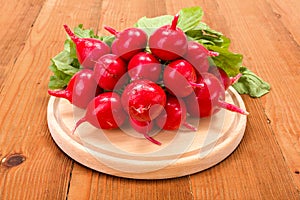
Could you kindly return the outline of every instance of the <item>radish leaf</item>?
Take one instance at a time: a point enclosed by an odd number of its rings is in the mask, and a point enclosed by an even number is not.
[[[270,84],[264,81],[259,77],[251,71],[245,67],[241,67],[240,70],[241,74],[242,72],[242,78],[241,76],[237,83],[236,83],[232,86],[241,94],[249,94],[249,96],[254,97],[260,97],[266,94],[270,91]]]
[[[199,7],[191,7],[189,8],[185,8],[181,9],[180,13],[180,17],[177,26],[182,29],[183,32],[186,32],[192,29],[198,25],[202,18],[203,14],[203,12],[201,8]]]
[[[160,16],[152,18],[143,17],[139,19],[135,25],[135,27],[141,28],[142,29],[149,35],[151,35],[154,31],[156,29],[161,26],[167,25],[171,23],[173,18],[173,16],[169,15],[163,15],[161,16]]]
[[[219,53],[219,56],[214,57],[212,58],[216,66],[218,66],[224,70],[229,76],[233,76],[237,75],[240,71],[240,67],[242,66],[243,55],[230,52],[228,49],[219,47],[217,46],[208,46],[208,49]]]

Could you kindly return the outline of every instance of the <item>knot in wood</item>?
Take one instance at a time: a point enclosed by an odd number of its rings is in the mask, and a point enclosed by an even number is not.
[[[11,154],[7,156],[1,160],[1,165],[2,165],[9,168],[12,167],[19,165],[25,161],[26,160],[25,156],[24,156],[20,154]]]

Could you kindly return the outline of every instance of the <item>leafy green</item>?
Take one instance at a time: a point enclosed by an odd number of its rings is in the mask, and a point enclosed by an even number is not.
[[[111,36],[113,35],[109,36],[101,36],[100,39],[101,40],[110,46],[111,46],[111,45],[115,38],[115,36]]]
[[[74,30],[75,35],[81,38],[98,38],[99,40],[99,36],[95,35],[93,30],[89,29],[84,29],[82,24],[79,24],[78,27],[75,27]]]
[[[263,80],[251,71],[245,67],[241,67],[240,70],[241,74],[242,72],[242,77],[238,80],[239,81],[232,86],[241,94],[247,94],[252,97],[260,97],[264,95],[269,92],[271,88],[269,84]]]
[[[52,64],[48,67],[53,73],[53,74],[50,78],[50,80],[48,86],[51,89],[60,89],[66,87],[69,81],[74,74],[79,71],[79,64],[77,59],[73,58],[72,58],[71,52],[65,49],[57,55],[51,59]]]
[[[56,66],[59,71],[63,71],[66,74],[71,76],[79,70],[71,65],[74,59],[70,57],[70,53],[67,51],[65,50],[53,58],[51,60],[54,66]]]
[[[185,8],[181,9],[179,15],[180,15],[179,20],[177,26],[177,27],[181,28],[183,32],[186,32],[192,29],[198,25],[202,18],[203,14],[203,12],[201,8],[199,7],[192,7],[188,8]]]
[[[240,68],[242,64],[243,56],[240,54],[233,53],[228,50],[227,48],[223,48],[216,46],[208,46],[208,49],[219,53],[219,56],[213,57],[213,62],[214,60],[215,65],[221,67],[229,76],[233,76],[239,73],[240,72]]]
[[[59,89],[64,88],[68,84],[71,77],[58,70],[55,66],[56,65],[52,65],[48,68],[55,74],[50,77],[50,82],[49,80],[48,87],[51,89]]]
[[[184,8],[179,12],[180,16],[178,22],[177,27],[181,28],[184,32],[188,31],[192,29],[196,26],[197,26],[200,20],[202,19],[203,13],[202,9],[199,7],[192,7],[190,8]],[[149,35],[157,28],[162,26],[171,24],[174,17],[175,16],[169,15],[163,15],[157,17],[151,18],[143,17],[139,19],[135,25],[135,27],[138,27],[142,29]]]
[[[139,19],[135,25],[135,27],[141,28],[142,29],[149,35],[151,35],[157,27],[163,26],[168,24],[172,24],[171,23],[173,19],[173,16],[169,15],[163,15],[161,16],[160,16],[152,18],[143,17]]]
[[[210,45],[224,47],[228,47],[228,41],[230,44],[230,40],[224,36],[223,35],[221,32],[216,31],[212,29],[206,24],[203,22],[199,22],[198,25],[193,28],[185,32],[188,37],[191,41],[192,40],[196,41],[204,45]],[[225,45],[222,44],[225,43]]]

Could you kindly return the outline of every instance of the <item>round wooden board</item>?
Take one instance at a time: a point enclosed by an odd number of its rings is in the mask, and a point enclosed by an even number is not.
[[[65,153],[78,162],[92,169],[109,174],[122,177],[140,179],[161,179],[178,177],[195,173],[213,166],[222,161],[233,152],[240,142],[244,134],[247,116],[227,111],[223,109],[209,118],[199,119],[188,118],[188,122],[199,128],[196,132],[183,128],[177,131],[161,131],[153,132],[152,135],[155,139],[161,142],[161,147],[150,142],[134,131],[126,124],[119,129],[113,130],[101,130],[94,127],[88,123],[84,123],[78,127],[74,134],[71,133],[76,121],[84,115],[84,110],[73,106],[65,99],[51,97],[48,106],[47,117],[49,129],[53,138],[56,143]],[[245,109],[244,101],[231,86],[226,93],[226,101]]]

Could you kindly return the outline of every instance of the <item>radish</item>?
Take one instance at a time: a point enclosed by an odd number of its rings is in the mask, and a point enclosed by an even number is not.
[[[112,47],[112,53],[123,58],[124,60],[129,61],[133,56],[139,52],[143,51],[146,47],[148,38],[147,34],[141,29],[137,28],[128,28],[121,32],[118,32],[112,28],[108,26],[103,27],[116,37],[112,44],[111,49]]]
[[[160,74],[162,70],[162,66],[158,60],[151,54],[147,52],[141,52],[132,57],[128,64],[128,73],[132,80],[144,78],[150,80],[154,82],[157,82],[160,77]]]
[[[190,95],[193,91],[193,86],[200,87],[204,85],[195,83],[197,79],[196,73],[193,66],[187,61],[183,59],[179,59],[177,60],[173,61],[167,65],[165,69],[163,74],[163,78],[164,84],[170,93],[178,97],[184,97]]]
[[[233,77],[229,77],[227,73],[221,68],[216,66],[211,66],[209,72],[215,75],[221,82],[222,83],[223,83],[225,90],[227,90],[229,86],[230,86],[236,82],[238,81],[238,80],[242,75],[243,74],[239,73],[235,76]]]
[[[86,68],[93,69],[94,65],[95,65],[95,61],[103,55],[110,53],[110,47],[105,43],[98,39],[92,38],[80,38],[75,35],[67,25],[63,25],[67,33],[75,44],[76,46],[76,52],[79,63],[81,64],[83,68]]]
[[[208,56],[216,56],[219,54],[216,52],[210,51],[204,47],[204,46],[199,43],[195,41],[189,41],[188,44],[188,48],[187,52],[184,56],[184,58],[194,66],[197,71],[197,73],[207,72],[209,68],[209,65]]]
[[[217,112],[222,108],[245,115],[249,114],[248,112],[232,104],[225,102],[225,92],[224,88],[222,84],[217,77],[212,74],[208,73],[202,73],[200,77],[198,77],[197,83],[203,83],[205,87],[199,88],[195,88],[192,94],[185,98],[186,103],[188,112],[191,116],[196,117],[206,117],[211,115]],[[198,106],[198,109],[195,109],[195,106]]]
[[[92,99],[99,94],[103,92],[103,90],[97,86],[97,84],[93,76],[93,71],[89,69],[82,69],[82,70],[73,75],[66,88],[67,89],[61,90],[48,90],[48,93],[52,96],[53,96],[66,99],[74,105],[80,108],[85,108]]]
[[[119,57],[117,55],[111,54],[106,54],[99,58],[96,63],[94,69],[94,77],[100,87],[106,90],[113,90],[120,79],[127,71],[127,66],[125,62]]]
[[[179,14],[178,14],[176,15],[175,15],[171,25],[166,25],[161,27],[154,31],[152,35],[149,38],[149,47],[152,53],[156,56],[162,60],[167,61],[173,60],[177,59],[181,57],[186,53],[188,45],[187,41],[187,37],[181,29],[177,27],[177,23],[179,18]]]
[[[151,142],[158,145],[161,145],[161,143],[148,135],[148,133],[152,130],[154,122],[155,121],[139,121],[134,119],[130,117],[129,118],[129,122],[132,128],[138,132],[144,135],[145,138]]]
[[[125,110],[130,116],[132,118],[139,121],[150,121],[157,117],[161,112],[166,102],[166,95],[164,91],[160,86],[153,82],[145,79],[139,79],[132,82],[126,86],[124,90],[121,98],[122,104]]]
[[[122,108],[120,96],[116,93],[112,92],[106,92],[101,94],[96,97],[88,104],[85,115],[84,117],[77,121],[72,133],[74,133],[77,128],[84,122],[88,122],[92,125],[97,128],[104,129],[114,129],[119,127],[123,124],[126,119],[126,114]]]
[[[181,125],[183,125],[190,129],[196,132],[196,128],[186,122],[186,116],[187,112],[186,110],[186,106],[183,100],[179,98],[177,98],[173,96],[168,96],[167,99],[166,106],[164,107],[165,111],[161,112],[161,113],[155,120],[156,124],[162,129],[167,130],[175,130],[179,129]]]

